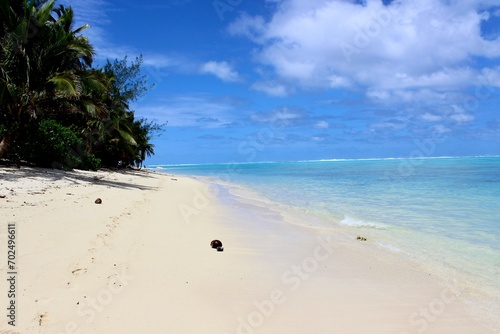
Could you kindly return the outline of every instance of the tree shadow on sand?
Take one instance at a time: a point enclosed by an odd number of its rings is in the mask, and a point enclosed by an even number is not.
[[[138,182],[136,178],[148,179],[152,178],[149,172],[130,169],[122,170],[115,170],[103,169],[98,172],[78,171],[66,171],[54,169],[34,168],[28,167],[16,168],[0,166],[0,181],[5,180],[5,181],[14,182],[30,179],[34,179],[47,181],[48,183],[62,180],[69,181],[71,185],[91,184],[102,185],[111,187],[127,189],[154,190],[158,188],[141,184],[142,182]],[[121,181],[109,179],[116,173],[117,174],[133,176],[136,181],[132,182]]]

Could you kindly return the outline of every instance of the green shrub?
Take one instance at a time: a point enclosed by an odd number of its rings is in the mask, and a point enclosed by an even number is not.
[[[75,168],[97,170],[100,166],[100,160],[86,151],[82,139],[77,136],[71,129],[60,124],[54,120],[42,120],[39,125],[35,137],[36,141],[34,145],[35,150],[32,150],[32,159],[35,164],[42,166],[69,170]]]
[[[68,128],[61,125],[53,120],[42,120],[39,125],[37,133],[35,137],[37,137],[37,143],[34,144],[37,149],[34,153],[35,163],[45,167],[50,167],[64,169],[72,169],[77,167],[82,164],[82,154],[78,153],[83,149],[81,139],[78,138],[75,133]]]
[[[97,171],[101,166],[101,159],[92,154],[88,153],[89,154],[84,155],[82,161],[81,169]]]

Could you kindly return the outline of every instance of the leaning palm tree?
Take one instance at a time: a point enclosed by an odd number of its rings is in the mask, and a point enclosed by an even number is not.
[[[151,157],[154,153],[154,144],[150,143],[151,140],[155,133],[161,132],[162,126],[159,125],[153,122],[149,122],[145,119],[141,119],[134,122],[134,127],[137,138],[137,147],[138,153],[134,162],[137,167],[142,168],[143,163],[147,157]]]

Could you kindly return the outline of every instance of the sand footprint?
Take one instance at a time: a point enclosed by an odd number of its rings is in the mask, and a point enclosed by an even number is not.
[[[97,234],[97,236],[102,242],[104,246],[108,246],[108,242],[107,244],[106,239],[108,238],[108,234],[106,233],[99,233],[101,234]]]

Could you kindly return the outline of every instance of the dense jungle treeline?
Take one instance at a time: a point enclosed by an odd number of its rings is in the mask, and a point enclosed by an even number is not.
[[[142,56],[130,61],[125,57],[121,60],[108,61],[103,67],[93,67],[94,49],[89,40],[81,34],[89,25],[74,28],[74,13],[72,8],[56,4],[55,0],[1,0],[0,5],[0,160],[54,168],[69,169],[75,168],[96,170],[102,166],[141,166],[146,157],[155,154],[150,139],[161,130],[163,126],[134,117],[134,112],[128,105],[144,95],[149,88],[146,78],[140,71]]]

